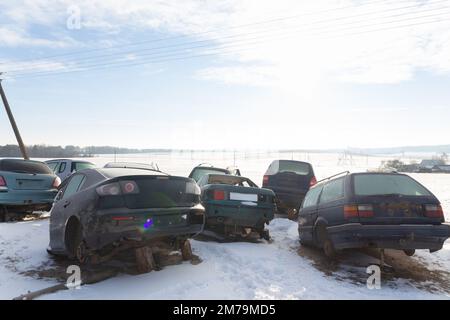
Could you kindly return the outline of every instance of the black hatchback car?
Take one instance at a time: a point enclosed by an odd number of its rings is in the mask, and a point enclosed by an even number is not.
[[[314,245],[322,248],[327,256],[334,256],[337,250],[341,249],[370,247],[402,250],[408,255],[413,255],[416,249],[428,249],[432,252],[441,249],[445,240],[450,237],[450,225],[444,222],[444,216],[439,200],[427,189],[408,175],[393,173],[348,173],[343,176],[336,176],[311,188],[304,200],[298,216],[299,225],[298,229],[301,243]]]
[[[189,254],[190,248],[188,238],[202,232],[204,223],[204,209],[200,201],[200,189],[193,179],[171,176],[158,171],[126,167],[112,168],[86,169],[77,172],[67,179],[57,195],[50,217],[50,243],[48,251],[53,254],[62,255],[77,259],[81,262],[97,260],[109,256],[123,249],[159,246],[163,244],[174,250],[185,248]]]
[[[287,214],[290,219],[296,218],[297,212],[307,192],[316,182],[316,180],[312,165],[310,163],[290,160],[276,160],[271,163],[264,176],[262,187],[273,190],[276,195],[279,213],[283,214]]]

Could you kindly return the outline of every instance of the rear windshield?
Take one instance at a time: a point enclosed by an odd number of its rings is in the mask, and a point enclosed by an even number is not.
[[[374,174],[359,174],[354,176],[354,189],[356,195],[392,195],[419,196],[430,196],[431,193],[409,176],[391,174],[382,174],[378,175]]]
[[[51,170],[46,164],[41,162],[24,160],[14,159],[5,159],[0,161],[0,171],[6,171],[18,173],[37,174],[54,174]]]
[[[100,198],[100,208],[109,208],[126,207],[132,209],[157,208],[186,207],[192,206],[200,202],[199,189],[197,192],[198,187],[194,182],[183,179],[149,179],[143,178],[145,179],[132,179],[137,183],[139,191],[138,193],[121,196],[109,196]]]
[[[308,163],[295,161],[281,160],[279,161],[274,161],[270,166],[266,173],[268,175],[272,175],[277,173],[286,172],[292,172],[301,175],[309,175],[311,172],[311,165]]]
[[[95,166],[94,164],[87,162],[73,162],[72,165],[72,171],[81,171],[79,170],[94,168]]]
[[[209,174],[228,174],[227,170],[215,168],[195,168],[192,174],[191,173],[191,178],[195,180],[195,181],[199,181],[204,175]]]

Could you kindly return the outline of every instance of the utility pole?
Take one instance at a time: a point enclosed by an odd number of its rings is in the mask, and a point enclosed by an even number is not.
[[[24,144],[19,131],[16,123],[11,110],[1,83],[2,79],[0,78],[0,92],[4,106],[6,111],[12,127],[18,143],[20,149],[23,157],[25,160],[29,160],[29,156],[28,155]],[[1,76],[2,73],[0,73],[0,77]]]

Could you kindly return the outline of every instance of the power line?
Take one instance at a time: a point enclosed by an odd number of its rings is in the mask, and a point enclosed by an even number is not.
[[[112,56],[122,56],[126,54],[136,54],[140,52],[145,52],[150,50],[161,49],[166,49],[170,47],[182,46],[187,44],[206,43],[206,44],[182,48],[174,51],[176,52],[180,50],[197,49],[207,47],[213,47],[217,45],[209,42],[216,40],[220,40],[220,38],[215,39],[196,41],[174,45],[162,47],[148,49],[131,52],[123,52],[95,57],[91,57],[90,60],[94,59],[94,61],[101,57]],[[415,17],[404,19],[400,19],[392,21],[385,21],[380,23],[372,24],[360,25],[356,27],[363,28],[378,25],[388,24],[418,19],[423,19],[423,18],[440,16],[442,13],[438,14],[430,15],[423,15]],[[445,9],[450,7],[439,7],[441,8],[436,8],[425,10],[399,14],[381,17],[374,17],[380,19],[384,19],[392,17],[412,15],[420,13],[432,11]],[[8,71],[10,73],[15,72],[13,73],[24,74],[24,72],[20,73],[20,71],[33,70],[33,69],[24,68],[20,69],[16,69]],[[152,52],[154,53],[140,55],[142,56],[140,57],[167,54],[167,52]],[[228,37],[223,38],[228,38],[241,37],[247,35],[256,34],[254,33],[250,33],[246,34],[242,34]],[[343,25],[351,25],[357,23],[363,22],[368,20],[362,21],[351,21]],[[259,38],[258,36],[253,38],[240,40],[238,43],[244,41],[251,40]],[[327,33],[336,32],[335,28]],[[353,29],[351,28],[341,28],[340,30]],[[325,33],[323,32],[319,33],[314,34],[316,35],[320,35]],[[290,32],[298,29],[298,27],[290,30]],[[40,64],[39,68],[43,68],[45,66]],[[224,44],[234,43],[232,42],[226,42]],[[53,65],[57,62],[53,62],[52,65]],[[169,51],[170,54],[173,51]],[[78,66],[84,66],[79,64]],[[27,73],[33,73],[32,71]],[[86,66],[90,66],[89,64]]]
[[[97,65],[89,69],[70,70],[54,72],[33,73],[29,74],[24,74],[16,76],[12,76],[11,78],[16,79],[25,78],[43,77],[48,76],[61,75],[71,73],[105,69],[114,68],[130,67],[148,65],[161,63],[171,61],[183,60],[202,57],[214,56],[232,54],[238,53],[244,51],[241,49],[237,50],[224,51],[202,54],[169,58],[166,59],[152,60],[141,62],[121,64],[113,64]],[[435,23],[444,22],[444,20],[432,20],[434,21],[429,21],[396,26],[387,28],[383,28],[363,31],[358,33],[346,34],[349,35],[353,35],[369,33],[376,32],[383,30],[390,30],[410,27],[429,24]]]
[[[241,28],[245,27],[265,24],[295,19],[301,17],[320,14],[352,8],[359,8],[363,6],[363,4],[358,5],[353,5],[335,8],[300,14],[287,17],[277,18],[251,23],[228,27],[226,30]],[[107,50],[117,48],[121,48],[129,46],[134,46],[149,43],[185,38],[185,34],[180,36],[175,36],[149,40],[121,45],[112,46],[105,48],[98,48],[79,51],[63,54],[49,56],[43,57],[37,60],[42,60],[60,57],[82,54]],[[416,4],[411,6],[399,8],[392,8],[386,11],[397,10],[428,5],[433,5],[447,1],[438,1],[436,2],[429,2],[425,4]],[[189,36],[200,36],[216,32],[225,29],[223,28],[189,34]],[[364,3],[365,6],[377,4],[386,3],[386,1],[373,1]],[[411,1],[397,1],[396,4]],[[325,20],[323,21],[317,21],[316,23],[326,22],[330,20]],[[374,13],[365,13],[369,15]],[[342,17],[340,19],[344,19],[347,17]],[[0,63],[1,65],[6,63]]]

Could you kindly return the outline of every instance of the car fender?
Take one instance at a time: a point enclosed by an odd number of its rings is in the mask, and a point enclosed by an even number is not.
[[[313,231],[313,238],[316,243],[318,243],[317,235],[316,231],[317,231],[319,227],[323,227],[327,228],[327,227],[329,224],[327,220],[323,217],[318,217],[315,222],[314,224]]]

